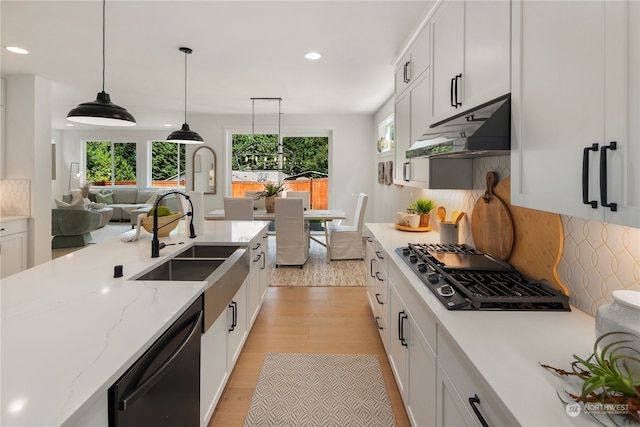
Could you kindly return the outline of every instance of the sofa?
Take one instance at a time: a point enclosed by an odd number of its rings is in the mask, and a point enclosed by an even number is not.
[[[89,200],[107,207],[113,209],[111,221],[127,222],[131,221],[131,211],[143,209],[151,209],[157,198],[164,193],[167,189],[141,189],[129,187],[109,187],[99,188],[93,187],[89,189]],[[161,205],[165,205],[173,211],[177,211],[177,206],[172,206],[175,202],[175,196],[171,195],[161,201]]]
[[[56,208],[52,210],[52,249],[66,248],[70,247],[85,246],[91,241],[91,231],[97,229],[100,225],[103,217],[100,213],[93,210],[80,208]]]

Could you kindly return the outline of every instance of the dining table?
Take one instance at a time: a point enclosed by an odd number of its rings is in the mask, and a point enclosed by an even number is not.
[[[331,262],[329,237],[328,228],[328,223],[334,220],[340,220],[347,219],[344,210],[334,209],[306,209],[303,215],[305,220],[320,220],[323,224],[325,238],[324,242],[311,235],[311,239],[315,241],[326,248],[327,262]],[[275,220],[275,213],[266,211],[265,209],[254,209],[253,219],[257,221],[271,221]],[[205,214],[205,220],[226,220],[224,209],[215,209]]]

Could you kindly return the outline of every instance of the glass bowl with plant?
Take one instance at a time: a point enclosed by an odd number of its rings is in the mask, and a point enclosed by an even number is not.
[[[420,227],[425,227],[429,226],[430,216],[430,212],[434,206],[434,202],[429,199],[417,199],[410,205],[408,210],[414,212],[420,216]]]
[[[600,418],[604,417],[608,419],[606,424],[618,425],[632,423],[640,423],[640,378],[637,374],[640,367],[640,353],[637,349],[637,344],[640,339],[638,335],[628,332],[611,332],[602,335],[595,341],[592,354],[587,358],[582,358],[574,354],[570,372],[565,370],[542,364],[543,368],[550,370],[562,377],[575,378],[582,382],[580,394],[565,392],[574,402],[583,403],[585,413],[592,417],[601,424],[605,425]],[[572,403],[566,401],[559,395],[561,401],[565,404]]]

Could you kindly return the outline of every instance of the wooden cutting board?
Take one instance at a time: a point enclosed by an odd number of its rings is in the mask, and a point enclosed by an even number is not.
[[[562,291],[565,295],[569,295],[568,289],[558,276],[557,267],[563,254],[563,229],[560,215],[516,206],[510,205],[510,176],[500,182],[494,189],[494,193],[504,201],[510,212],[514,226],[514,242],[511,254],[507,260],[512,265],[525,274],[537,280],[547,280],[556,289]]]
[[[514,238],[514,227],[510,212],[506,204],[498,197],[494,194],[493,189],[497,181],[497,173],[488,171],[486,179],[486,189],[485,194],[476,201],[472,214],[471,223],[472,235],[476,248],[481,251],[492,255],[503,260],[507,260],[511,254]]]

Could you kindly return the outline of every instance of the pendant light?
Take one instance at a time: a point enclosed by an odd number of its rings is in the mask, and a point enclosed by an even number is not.
[[[67,119],[74,122],[93,125],[112,126],[136,126],[135,118],[124,108],[114,104],[111,102],[109,94],[104,91],[105,81],[105,14],[106,0],[103,0],[103,6],[102,15],[103,19],[102,48],[102,91],[97,94],[96,100],[80,104],[68,113]]]
[[[197,132],[190,130],[187,120],[186,114],[187,112],[187,55],[192,54],[192,49],[185,47],[180,47],[179,50],[185,54],[185,120],[182,128],[171,133],[167,138],[167,142],[187,144],[199,144],[203,143],[203,139]]]

